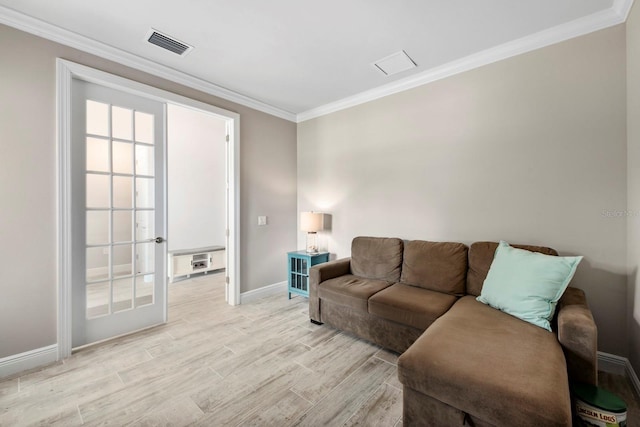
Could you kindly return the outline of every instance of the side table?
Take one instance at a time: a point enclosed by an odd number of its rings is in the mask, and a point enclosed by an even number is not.
[[[290,300],[292,293],[308,297],[309,293],[308,287],[309,279],[309,269],[315,265],[329,261],[329,252],[309,253],[303,250],[299,251],[288,252],[288,296]]]

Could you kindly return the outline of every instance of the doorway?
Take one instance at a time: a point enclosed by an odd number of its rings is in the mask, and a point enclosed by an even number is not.
[[[224,262],[226,246],[226,203],[227,195],[226,138],[227,133],[226,121],[209,113],[173,104],[167,104],[168,211],[168,231],[167,240],[169,255],[169,284],[192,276],[196,277],[206,274],[218,274],[224,272]]]
[[[77,271],[82,270],[73,260],[77,258],[78,246],[74,244],[79,234],[86,239],[86,222],[74,222],[74,200],[79,197],[86,197],[78,187],[73,162],[72,88],[74,80],[87,82],[165,105],[170,103],[214,114],[226,121],[228,133],[227,165],[228,173],[228,197],[226,218],[227,226],[226,264],[227,270],[226,301],[233,306],[240,303],[239,283],[240,279],[239,270],[239,115],[207,104],[64,60],[58,58],[57,62],[59,179],[58,183],[59,195],[58,306],[58,359],[69,357],[74,346],[73,337],[74,321],[87,321],[86,306],[83,314],[74,313],[74,280],[79,277]],[[161,270],[155,269],[155,275],[161,277],[159,292],[163,297],[161,323],[167,321],[166,291],[166,262],[161,261]],[[104,281],[109,281],[109,294],[113,294],[115,271],[112,265],[107,265],[108,275]],[[163,190],[166,194],[166,162],[157,166],[163,173]],[[166,227],[156,225],[156,238],[166,236]],[[112,241],[102,247],[107,247],[111,258],[117,242]],[[166,261],[166,245],[160,245],[160,249],[155,248]],[[166,150],[166,129],[165,125],[160,143]],[[160,210],[166,215],[166,203],[162,202],[162,206],[155,206],[155,210]],[[134,284],[134,276],[139,272],[133,267],[129,276]],[[117,209],[113,205],[108,207],[111,217]],[[131,329],[115,333],[122,334],[136,331]],[[80,252],[81,258],[87,257],[86,252]],[[86,270],[83,279],[87,287]],[[113,309],[114,300],[108,301]],[[127,177],[135,182],[134,175]],[[133,217],[135,211],[128,214]],[[142,270],[139,275],[144,278]],[[134,239],[132,247],[136,244]]]

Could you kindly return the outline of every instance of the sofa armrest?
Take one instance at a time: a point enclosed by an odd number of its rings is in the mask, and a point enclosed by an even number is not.
[[[316,265],[311,268],[309,272],[309,316],[311,320],[320,323],[322,323],[320,311],[320,303],[318,295],[318,286],[321,282],[344,275],[350,274],[350,258],[344,258],[342,259],[336,260]]]
[[[568,376],[570,380],[597,385],[597,329],[591,312],[587,304],[585,293],[580,289],[568,287],[558,304],[557,323],[558,339],[563,349],[567,363]]]

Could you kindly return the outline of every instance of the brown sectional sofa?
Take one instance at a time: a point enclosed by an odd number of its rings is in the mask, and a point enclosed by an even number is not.
[[[351,257],[315,266],[310,271],[309,316],[314,323],[324,323],[351,333],[402,354],[398,362],[398,376],[403,385],[403,425],[548,426],[571,426],[571,410],[568,380],[597,384],[597,331],[583,292],[575,288],[567,288],[557,307],[553,333],[476,301],[498,245],[494,242],[477,242],[468,247],[462,243],[414,241],[405,242],[395,238],[358,237],[353,240]],[[513,245],[520,248],[557,256],[556,250],[542,247]]]

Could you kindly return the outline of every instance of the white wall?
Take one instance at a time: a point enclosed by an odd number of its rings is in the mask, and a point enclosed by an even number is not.
[[[420,87],[298,124],[298,211],[314,210],[332,213],[332,232],[324,234],[329,250],[339,257],[348,256],[353,236],[368,235],[470,243],[481,240],[499,240],[552,246],[563,254],[585,255],[572,284],[585,289],[598,326],[600,350],[625,356],[627,349],[626,308],[626,219],[614,213],[626,210],[626,133],[625,28],[621,25],[499,62]],[[298,247],[304,246],[304,233],[298,232]]]
[[[627,60],[627,125],[628,150],[627,154],[628,168],[628,214],[627,218],[628,234],[628,262],[629,266],[628,313],[630,343],[629,344],[629,358],[636,372],[640,374],[640,274],[639,270],[640,266],[640,7],[636,1],[632,8],[626,24]]]
[[[225,246],[226,214],[225,198],[226,182],[226,136],[225,121],[212,115],[175,105],[169,105],[167,121],[168,143],[168,230],[167,242],[169,251],[184,249],[202,248],[208,246]]]

